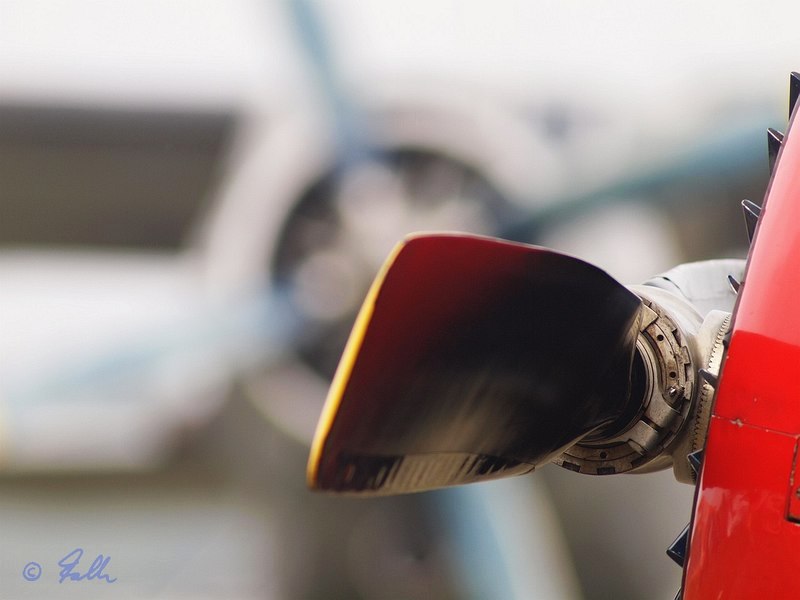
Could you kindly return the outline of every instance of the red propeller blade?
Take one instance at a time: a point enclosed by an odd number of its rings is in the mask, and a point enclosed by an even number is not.
[[[595,437],[628,417],[630,374],[641,305],[639,298],[601,270],[578,259],[541,248],[475,236],[444,234],[412,236],[398,245],[379,273],[361,310],[340,363],[315,436],[308,468],[309,485],[322,490],[364,493],[404,493],[525,473],[547,462],[580,439]]]

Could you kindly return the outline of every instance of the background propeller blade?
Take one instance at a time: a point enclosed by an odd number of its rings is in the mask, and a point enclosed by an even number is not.
[[[338,369],[315,438],[309,463],[309,484],[315,488],[340,492],[403,493],[524,473],[550,460],[579,439],[602,437],[628,423],[633,402],[629,400],[630,372],[638,329],[641,302],[638,297],[601,270],[578,259],[541,248],[480,237],[450,234],[414,236],[401,243],[384,265],[363,306]]]

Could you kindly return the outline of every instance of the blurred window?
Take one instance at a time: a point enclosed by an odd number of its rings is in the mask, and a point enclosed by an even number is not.
[[[0,106],[0,204],[3,216],[0,220],[0,247],[20,244],[86,246],[116,246],[164,249],[178,248],[184,241],[190,227],[200,216],[214,190],[234,121],[232,114],[120,110],[43,106]]]

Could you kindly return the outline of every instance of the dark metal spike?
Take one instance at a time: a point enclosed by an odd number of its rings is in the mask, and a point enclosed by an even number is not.
[[[742,284],[731,275],[728,275],[728,281],[734,293],[738,294],[740,290]]]
[[[716,388],[718,383],[718,377],[709,371],[705,369],[700,369],[699,374],[703,379],[713,387]]]
[[[749,240],[752,242],[761,211],[761,207],[749,200],[743,199],[741,204],[743,209],[747,231]]]
[[[790,117],[797,103],[798,97],[800,97],[800,73],[792,72],[790,76],[790,90],[789,95],[790,99],[789,104],[789,113]]]
[[[773,171],[784,136],[782,133],[772,128],[768,128],[768,145],[769,165],[770,173]]]
[[[690,531],[690,525],[687,525],[680,534],[672,543],[668,548],[666,552],[669,557],[681,567],[683,567],[685,562],[687,552],[688,542]]]
[[[698,475],[700,470],[701,465],[703,456],[703,448],[687,455],[687,459],[690,466],[696,475]]]

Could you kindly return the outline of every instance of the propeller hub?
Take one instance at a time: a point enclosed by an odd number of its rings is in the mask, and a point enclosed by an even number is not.
[[[660,290],[644,290],[642,285],[633,290],[643,299],[641,323],[632,368],[631,409],[600,434],[588,435],[553,461],[558,465],[576,472],[600,475],[661,469],[669,465],[672,459],[664,451],[682,430],[691,409],[696,373],[691,346],[691,332],[687,332],[670,317],[671,311],[660,305],[652,296],[665,296]],[[694,331],[699,327],[701,319],[691,307],[669,301],[684,313],[682,321]]]

